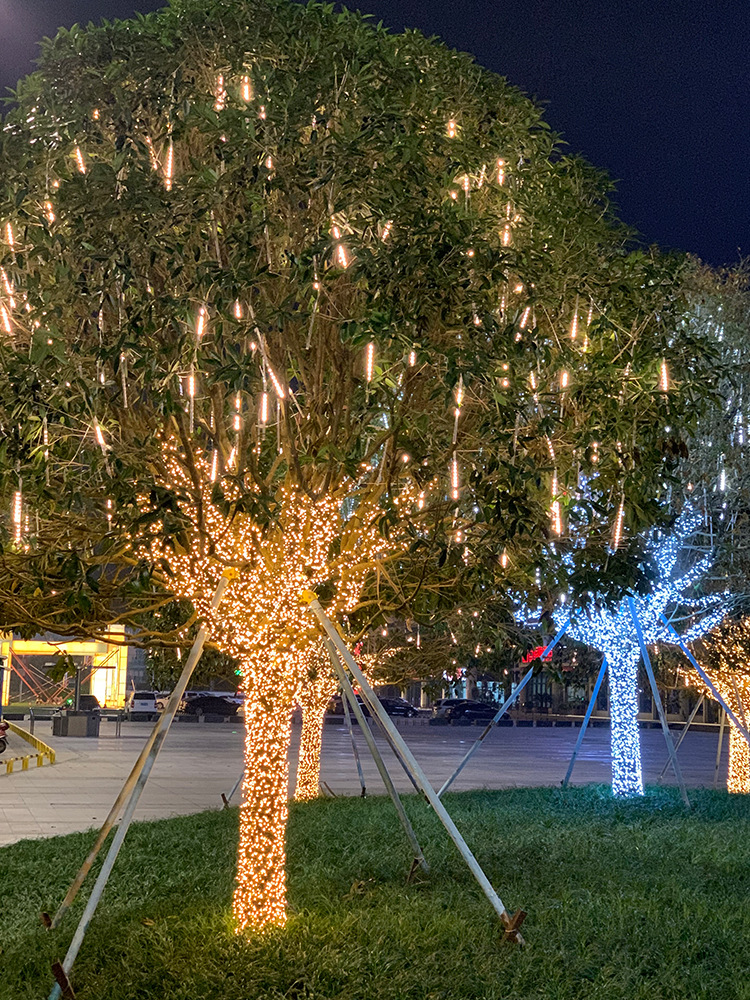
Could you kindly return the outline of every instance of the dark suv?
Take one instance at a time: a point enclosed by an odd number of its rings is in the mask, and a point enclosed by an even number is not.
[[[466,724],[477,722],[485,723],[489,722],[494,718],[499,706],[493,703],[475,701],[466,699],[452,706],[446,711],[446,717],[451,723]]]
[[[418,714],[418,710],[406,700],[401,698],[380,697],[380,702],[389,716],[414,717]]]

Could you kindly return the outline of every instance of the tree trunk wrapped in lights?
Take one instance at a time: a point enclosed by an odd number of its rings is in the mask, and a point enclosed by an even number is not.
[[[640,796],[644,792],[638,722],[639,700],[639,665],[641,653],[638,631],[633,615],[637,617],[643,641],[648,645],[661,642],[672,644],[678,642],[661,616],[678,608],[691,614],[694,620],[681,638],[687,643],[710,631],[725,615],[721,594],[694,598],[689,594],[711,566],[711,555],[698,559],[675,575],[680,555],[684,558],[685,543],[701,528],[702,516],[694,507],[686,506],[669,534],[654,532],[648,544],[648,554],[656,571],[648,594],[634,598],[626,598],[611,608],[606,607],[574,609],[559,605],[553,612],[553,619],[559,628],[568,623],[568,637],[599,649],[607,659],[611,724],[612,790],[616,796]],[[519,617],[528,621],[533,616],[524,608]]]
[[[235,906],[240,926],[283,922],[284,757],[291,706],[304,695],[306,666],[319,640],[298,595],[311,587],[356,639],[391,613],[421,620],[484,588],[541,590],[565,540],[564,496],[584,466],[598,472],[587,557],[602,553],[624,489],[635,501],[629,511],[650,511],[705,383],[703,353],[680,340],[675,262],[625,250],[629,236],[612,216],[606,178],[559,149],[535,105],[501,79],[418,34],[390,35],[352,14],[276,0],[174,0],[170,7],[139,20],[73,30],[43,44],[39,71],[23,82],[0,132],[0,423],[5,430],[0,467],[0,502],[6,514],[0,556],[0,617],[6,630],[101,637],[119,620],[132,644],[183,648],[198,621],[205,621],[213,646],[240,660],[248,702],[248,768],[242,808],[242,854]],[[210,613],[208,597],[226,565],[239,572],[218,612]],[[159,613],[177,597],[193,607],[185,621],[158,627]],[[634,575],[626,544],[617,560],[617,586],[626,587]],[[595,589],[596,570],[583,563],[576,583],[582,592]],[[669,394],[658,389],[665,356],[670,369]],[[662,429],[668,418],[673,441],[665,449]]]
[[[302,800],[318,797],[319,789],[322,736],[326,711],[338,687],[338,683],[325,654],[318,655],[318,661],[311,660],[308,666],[308,676],[297,699],[302,711],[302,723],[295,794],[295,799]]]
[[[747,729],[750,722],[750,617],[738,619],[727,619],[710,634],[703,637],[696,651],[696,657],[728,707]],[[734,793],[750,793],[750,749],[745,738],[730,718],[726,718],[729,725],[729,754],[727,780],[727,791]],[[711,692],[695,670],[689,670],[684,673],[686,681],[711,697]]]

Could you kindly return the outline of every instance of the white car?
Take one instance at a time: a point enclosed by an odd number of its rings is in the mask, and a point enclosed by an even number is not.
[[[133,691],[129,696],[126,705],[126,709],[130,718],[136,721],[152,721],[156,716],[158,712],[155,692],[150,691]]]

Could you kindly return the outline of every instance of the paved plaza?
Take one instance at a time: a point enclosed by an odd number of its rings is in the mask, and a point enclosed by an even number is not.
[[[123,723],[121,737],[115,737],[115,722],[102,722],[100,739],[52,738],[50,723],[37,723],[36,735],[57,750],[57,764],[0,776],[0,845],[26,838],[50,836],[84,830],[102,823],[151,728],[149,723]],[[137,808],[136,819],[155,819],[221,807],[221,792],[229,793],[242,767],[242,721],[231,724],[174,724]],[[575,728],[528,728],[496,728],[455,783],[455,790],[558,785],[563,778],[579,730]],[[423,719],[398,721],[400,730],[436,788],[448,777],[481,730],[477,728],[431,727]],[[357,795],[361,792],[348,732],[342,725],[328,725],[324,729],[321,779],[334,795]],[[716,732],[689,732],[678,754],[688,786],[712,786],[717,740]],[[573,777],[574,784],[610,781],[609,730],[592,727],[586,734]],[[645,782],[654,784],[667,757],[662,731],[648,728],[641,731]],[[356,736],[369,794],[383,794],[383,786],[360,733]],[[412,791],[408,778],[378,735],[377,739],[399,791]],[[290,785],[293,790],[300,725],[293,726]],[[25,745],[16,737],[6,753],[23,753]],[[728,739],[725,742],[719,781],[725,781]],[[671,770],[665,780],[673,784]]]

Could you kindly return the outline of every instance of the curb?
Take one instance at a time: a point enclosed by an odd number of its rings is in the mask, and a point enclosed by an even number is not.
[[[28,770],[30,761],[36,758],[36,767],[42,767],[47,759],[51,765],[55,763],[55,751],[45,743],[12,722],[6,720],[9,730],[30,744],[38,752],[31,754],[9,758],[2,762],[6,766],[5,774],[13,774],[15,762],[21,761],[21,770]]]

